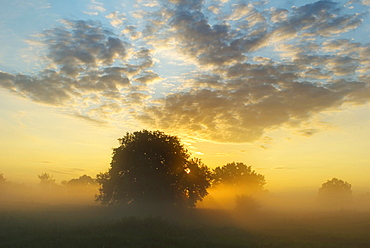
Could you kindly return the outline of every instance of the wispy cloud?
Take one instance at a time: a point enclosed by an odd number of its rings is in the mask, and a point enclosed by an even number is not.
[[[93,12],[89,11],[91,12],[87,11],[83,11],[83,13],[91,16],[96,16],[100,13],[96,12]]]

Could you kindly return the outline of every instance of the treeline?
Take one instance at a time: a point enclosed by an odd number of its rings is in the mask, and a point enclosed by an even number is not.
[[[174,208],[181,209],[194,207],[208,195],[214,198],[220,197],[221,192],[233,195],[233,205],[236,210],[243,212],[256,212],[261,206],[261,196],[267,196],[265,188],[266,181],[265,176],[258,173],[249,166],[240,162],[233,162],[211,169],[198,158],[193,158],[181,143],[179,137],[168,135],[159,131],[151,131],[144,130],[132,133],[127,133],[124,137],[119,139],[120,146],[113,150],[112,160],[107,172],[99,173],[95,178],[85,175],[57,184],[53,176],[47,173],[38,174],[40,188],[43,196],[56,200],[65,197],[75,196],[75,200],[81,201],[81,199],[100,202],[104,205],[119,205],[129,207],[148,209],[157,208]],[[318,191],[317,201],[322,206],[328,209],[350,209],[353,204],[352,185],[336,177],[322,184]],[[5,185],[10,185],[0,172],[0,189],[5,192]]]
[[[169,135],[159,131],[151,131],[144,130],[131,133],[127,133],[123,138],[119,139],[120,146],[114,149],[111,165],[107,172],[98,174],[97,180],[100,185],[99,193],[96,200],[104,204],[115,205],[115,204],[147,207],[156,204],[180,208],[187,207],[193,207],[212,191],[215,197],[221,192],[213,189],[226,189],[230,194],[234,194],[235,208],[244,211],[254,211],[260,207],[259,197],[267,192],[264,188],[266,181],[264,176],[254,171],[251,166],[241,163],[232,162],[212,170],[202,163],[201,159],[193,158],[181,143],[178,137]],[[352,207],[352,185],[340,179],[334,178],[322,184],[318,192],[318,204],[329,209],[347,209]]]
[[[39,183],[36,185],[27,185],[13,182],[6,179],[2,173],[0,173],[0,207],[30,207],[40,205],[58,205],[62,204],[75,205],[90,205],[95,204],[95,195],[97,194],[99,185],[96,180],[90,176],[85,175],[66,181],[62,181],[61,184],[57,184],[56,181],[50,173],[42,173],[38,175]]]

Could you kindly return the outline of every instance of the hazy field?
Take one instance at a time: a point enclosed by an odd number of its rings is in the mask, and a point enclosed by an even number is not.
[[[234,192],[226,194],[219,191],[207,197],[199,204],[199,208],[177,211],[161,207],[143,210],[137,209],[125,209],[118,207],[104,207],[94,202],[95,189],[58,187],[54,189],[35,187],[29,187],[8,183],[1,188],[0,201],[0,247],[99,247],[198,247],[235,247],[318,248],[322,247],[345,248],[370,248],[370,224],[369,199],[368,195],[357,199],[357,208],[345,211],[322,211],[315,204],[315,194],[303,194],[269,194],[258,200],[262,206],[257,209],[243,209],[236,210],[233,204]]]
[[[161,247],[292,247],[302,248],[339,247],[351,248],[370,247],[370,213],[351,211],[344,212],[340,211],[328,213],[318,212],[294,213],[261,212],[250,215],[243,215],[232,211],[209,209],[195,209],[181,213],[167,212],[140,213],[136,211],[128,212],[124,209],[95,206],[76,206],[66,205],[52,206],[30,205],[26,207],[18,205],[8,209],[3,209],[0,213],[0,237],[1,247]]]

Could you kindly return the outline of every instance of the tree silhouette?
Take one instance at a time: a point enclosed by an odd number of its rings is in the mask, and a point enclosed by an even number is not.
[[[319,190],[318,197],[319,202],[322,206],[327,207],[333,209],[341,209],[349,207],[352,202],[352,195],[351,184],[345,181],[335,178],[333,178],[322,184],[322,186]]]
[[[62,185],[61,190],[65,195],[67,197],[72,201],[76,203],[90,204],[94,202],[95,196],[98,191],[98,182],[93,178],[85,174],[77,178],[74,178],[69,180],[65,180],[61,182]]]
[[[256,199],[250,196],[242,194],[243,195],[236,195],[235,200],[235,210],[240,214],[247,215],[254,214],[261,206]]]
[[[158,204],[172,206],[194,207],[197,202],[207,195],[207,189],[210,185],[211,177],[211,173],[209,169],[197,159],[191,159],[187,151],[176,136],[167,135],[159,131],[150,131],[145,130],[132,133],[128,133],[123,138],[119,139],[120,147],[113,149],[113,154],[111,166],[108,172],[97,174],[97,180],[100,185],[100,192],[96,199],[104,204],[116,204],[120,203],[140,206],[154,204]]]
[[[85,173],[85,175],[78,177],[80,178],[75,178],[68,181],[62,181],[62,185],[67,186],[75,186],[88,187],[95,186],[97,183],[96,179],[91,178],[93,177],[87,176]]]
[[[38,176],[38,177],[40,180],[39,184],[44,187],[51,187],[56,186],[55,179],[53,179],[53,175],[51,175],[47,173],[43,173],[39,175]]]
[[[221,167],[216,167],[213,174],[214,184],[216,185],[220,184],[233,186],[244,187],[247,191],[251,192],[262,191],[265,184],[266,184],[265,177],[262,175],[257,173],[253,170],[251,166],[248,166],[243,163],[237,162],[233,162],[225,165]]]
[[[5,177],[4,179],[3,173],[0,173],[0,184],[5,183],[6,179]]]
[[[85,174],[85,175],[80,176],[79,178],[75,178],[68,181],[65,180],[61,182],[61,183],[67,191],[68,195],[76,195],[80,194],[81,195],[88,194],[88,196],[93,196],[95,195],[98,188],[98,184],[97,180]]]

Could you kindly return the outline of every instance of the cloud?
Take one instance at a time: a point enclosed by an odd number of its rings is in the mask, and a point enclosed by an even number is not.
[[[146,1],[139,0],[138,3],[146,7],[155,7],[159,5],[159,4],[158,2],[154,0]]]
[[[99,12],[103,12],[107,10],[103,7],[104,5],[105,4],[92,0],[92,4],[90,6],[89,4],[89,9],[95,11]]]
[[[113,12],[106,16],[106,18],[110,19],[110,22],[112,26],[117,27],[123,25],[123,22],[127,20],[125,14],[120,14],[119,11],[114,11],[116,12]]]
[[[135,80],[141,83],[147,85],[145,84],[150,84],[161,79],[158,74],[150,70],[146,70],[145,72],[144,70],[140,76],[140,77],[135,78]]]
[[[107,124],[106,122],[102,121],[100,121],[89,116],[84,115],[76,113],[71,116],[82,119],[88,122],[90,122],[98,125],[102,125]]]
[[[58,174],[69,175],[74,173],[69,171],[63,170],[59,170],[49,169],[49,171],[53,173]]]
[[[92,109],[106,109],[105,103],[107,99],[115,103],[110,105],[123,108],[129,104],[125,99],[127,94],[135,93],[138,89],[144,95],[145,85],[157,80],[159,76],[150,69],[154,64],[150,50],[142,48],[135,49],[100,23],[95,21],[71,20],[64,20],[61,26],[45,31],[40,35],[34,37],[38,45],[44,45],[46,49],[46,58],[49,65],[34,75],[12,74],[0,71],[0,86],[24,97],[40,103],[71,108],[72,112],[77,110],[82,113],[87,113]],[[82,118],[103,124],[107,119],[97,119],[87,115]],[[133,76],[141,84],[140,88],[132,80]],[[100,114],[100,118],[107,115]]]
[[[225,142],[229,141],[238,142],[251,142],[260,138],[264,132],[283,125],[292,125],[310,118],[316,113],[337,107],[345,102],[345,98],[359,90],[360,93],[366,85],[358,85],[358,89],[353,85],[344,82],[347,88],[339,87],[334,90],[334,86],[340,83],[334,84],[331,89],[309,83],[289,82],[282,83],[280,89],[272,84],[260,83],[253,81],[235,79],[219,90],[201,89],[188,92],[172,94],[163,100],[160,106],[146,107],[145,112],[147,123],[172,130],[187,130],[201,138]]]
[[[122,71],[105,68],[97,70],[98,66],[103,66],[110,67],[117,58],[123,59],[127,56],[126,45],[109,31],[104,29],[99,23],[90,21],[64,21],[65,26],[45,31],[41,39],[42,43],[47,44],[48,51],[47,58],[50,63],[50,68],[39,72],[37,76],[17,75],[13,75],[2,73],[0,82],[3,87],[10,88],[15,92],[39,102],[55,105],[61,105],[66,104],[75,97],[78,97],[88,92],[93,92],[118,91],[119,87],[124,87],[128,85],[129,81]]]
[[[73,175],[73,174],[85,172],[87,170],[80,168],[67,168],[65,169],[61,169],[59,170],[55,169],[51,169],[47,170],[49,171],[56,174]]]
[[[126,101],[127,101],[131,104],[137,105],[141,105],[143,101],[144,101],[151,97],[149,95],[138,92],[133,92],[135,93],[131,93],[127,95]]]
[[[325,53],[335,41],[335,39],[323,46],[322,41],[327,37],[335,37],[357,27],[362,23],[361,15],[342,13],[340,6],[332,1],[321,1],[294,8],[290,11],[281,9],[264,12],[258,11],[254,5],[237,5],[229,17],[230,21],[242,21],[245,30],[235,30],[231,24],[210,24],[207,17],[201,12],[201,7],[188,1],[174,6],[170,20],[172,25],[171,34],[175,38],[173,43],[180,51],[193,59],[201,72],[188,82],[188,90],[171,94],[145,109],[137,118],[152,126],[174,131],[178,130],[206,139],[223,142],[252,142],[261,138],[265,132],[283,126],[296,126],[311,119],[323,111],[334,110],[346,103],[363,103],[369,100],[369,82],[361,81],[357,72],[367,59],[357,55],[369,45],[354,46],[351,54],[341,54]],[[283,51],[280,61],[253,55],[258,51],[267,48],[277,51]],[[313,135],[317,130],[308,129],[301,134]]]
[[[289,12],[288,10],[284,9],[273,9],[271,13],[271,21],[275,23],[277,23],[287,21],[288,16]]]
[[[91,12],[83,11],[83,13],[91,16],[95,16],[99,14],[98,12]]]
[[[8,90],[38,102],[70,108],[78,117],[99,123],[113,121],[121,115],[129,116],[147,127],[191,135],[204,139],[222,142],[253,142],[262,138],[266,132],[283,126],[298,129],[298,133],[309,136],[318,132],[314,123],[320,113],[337,109],[346,104],[358,105],[367,103],[370,98],[370,45],[349,40],[345,35],[361,26],[366,12],[358,13],[331,1],[320,1],[288,9],[265,9],[265,5],[239,3],[231,6],[225,2],[211,7],[203,6],[203,1],[188,0],[168,1],[163,0],[138,11],[122,14],[118,10],[106,16],[113,27],[121,32],[117,34],[97,21],[64,20],[61,26],[45,31],[35,39],[46,48],[47,67],[34,75],[12,74],[0,71],[0,85]],[[170,92],[155,92],[154,87],[164,88],[167,83],[174,84]],[[155,61],[164,61],[164,66],[172,75],[167,78],[162,67],[157,67]],[[104,11],[101,3],[93,2],[95,10]],[[178,74],[173,68],[174,63],[180,69]],[[181,65],[191,66],[187,72]]]
[[[0,85],[20,95],[31,99],[35,101],[55,105],[61,105],[66,103],[70,98],[71,89],[69,85],[68,86],[69,81],[68,80],[55,75],[51,71],[46,71],[39,75],[34,77],[20,74],[16,75],[8,74],[0,71]]]
[[[301,130],[300,133],[304,136],[310,137],[311,136],[319,132],[319,130],[315,129],[303,129],[305,130]]]
[[[221,13],[219,12],[221,11],[219,6],[215,5],[212,5],[208,7],[208,10],[212,12],[212,13],[217,15],[217,14]]]

